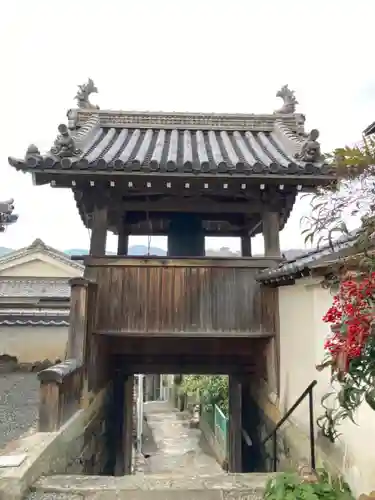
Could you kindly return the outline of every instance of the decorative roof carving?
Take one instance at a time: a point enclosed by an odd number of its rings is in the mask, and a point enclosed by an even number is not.
[[[32,243],[30,246],[30,249],[41,248],[46,249],[46,245],[45,244],[40,238],[36,238]]]
[[[92,93],[96,93],[99,91],[90,77],[87,83],[82,85],[79,85],[78,88],[79,89],[75,97],[76,101],[77,99],[78,108],[83,109],[99,109],[99,106],[94,105],[90,102],[89,98]]]
[[[18,221],[18,215],[14,214],[13,215],[14,207],[14,199],[10,199],[2,202],[0,200],[0,233],[5,231],[6,227]]]
[[[256,131],[269,132],[273,130],[275,119],[275,114],[250,114],[182,113],[152,112],[136,112],[105,110],[96,111],[95,113],[89,110],[79,109],[76,127],[84,127],[94,114],[101,127],[110,128],[148,129],[183,130],[219,130]],[[282,117],[284,121],[292,130],[296,131],[301,128],[301,122],[303,125],[303,115],[297,114]]]
[[[27,149],[25,156],[25,159],[26,161],[32,158],[39,159],[42,157],[42,156],[38,148],[33,144],[31,144]]]
[[[283,99],[283,106],[278,110],[274,113],[281,114],[291,114],[295,113],[296,106],[298,102],[295,96],[295,91],[289,89],[288,85],[286,84],[276,93],[276,97],[279,97]]]
[[[73,138],[70,134],[68,128],[65,124],[60,124],[58,128],[59,134],[54,143],[54,145],[51,149],[51,153],[56,156],[63,158],[64,157],[73,157],[78,155],[82,152],[76,147],[75,142]]]
[[[320,144],[317,140],[319,136],[319,131],[316,129],[312,129],[308,135],[303,143],[302,142],[301,150],[295,154],[296,158],[304,162],[313,163],[317,162],[322,161],[323,157],[322,157]]]
[[[78,110],[74,109],[72,109],[67,112],[68,124],[68,129],[71,130],[75,130],[78,122]]]

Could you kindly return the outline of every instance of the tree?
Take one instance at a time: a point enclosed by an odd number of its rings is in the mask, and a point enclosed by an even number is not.
[[[334,292],[333,303],[322,320],[330,325],[331,331],[325,343],[326,359],[317,367],[318,371],[329,367],[331,371],[332,391],[323,397],[322,402],[324,413],[318,420],[318,424],[327,438],[334,442],[339,435],[337,428],[346,418],[354,421],[356,411],[365,400],[375,411],[375,323],[374,318],[375,296],[375,255],[373,251],[373,242],[375,234],[375,140],[364,136],[362,144],[338,149],[328,157],[336,176],[336,181],[326,189],[319,189],[311,201],[312,210],[310,217],[304,218],[306,241],[316,242],[318,246],[327,242],[333,246],[334,235],[352,238],[355,251],[355,258],[345,258],[340,261],[329,280],[323,281],[323,286],[330,287]],[[359,225],[355,231],[349,232],[345,220],[355,219]]]
[[[193,395],[197,394],[201,403],[205,405],[217,405],[227,416],[228,412],[228,377],[221,375],[187,375],[189,376],[184,376],[181,385],[182,391],[188,395]]]

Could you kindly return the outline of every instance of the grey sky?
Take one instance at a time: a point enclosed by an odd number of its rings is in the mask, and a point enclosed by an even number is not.
[[[23,156],[28,145],[33,142],[42,150],[50,147],[56,135],[58,124],[66,121],[66,110],[73,106],[77,85],[92,77],[100,91],[91,99],[104,108],[139,110],[233,112],[273,112],[280,104],[274,93],[286,82],[295,92],[300,105],[297,109],[307,115],[307,128],[317,127],[320,131],[324,151],[358,140],[364,127],[375,119],[375,74],[371,63],[375,12],[375,0],[282,0],[69,0],[16,0],[1,3],[0,26],[1,94],[0,143],[1,171],[0,198],[14,197],[20,218],[18,223],[1,235],[0,245],[14,247],[27,245],[37,237],[58,248],[88,247],[88,231],[82,226],[70,191],[32,186],[31,177],[8,167],[7,156]],[[299,201],[282,236],[282,248],[303,247],[299,226],[300,217],[308,208],[308,203]],[[230,246],[238,249],[238,242],[228,239],[212,239],[210,247]],[[115,249],[115,237],[110,236],[107,249]],[[262,242],[258,236],[255,249],[261,248]],[[146,239],[136,238],[132,242],[144,243]],[[160,238],[153,238],[153,244],[160,244]]]

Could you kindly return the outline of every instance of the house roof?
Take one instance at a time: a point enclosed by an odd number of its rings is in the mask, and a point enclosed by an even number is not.
[[[286,86],[277,94],[285,101],[282,109],[272,114],[225,114],[133,112],[100,110],[89,102],[88,95],[83,99],[78,99],[79,108],[68,111],[69,127],[59,125],[60,134],[49,152],[43,156],[34,145],[30,146],[24,159],[9,158],[10,165],[22,171],[52,173],[84,173],[88,168],[91,173],[121,174],[182,173],[251,176],[309,176],[333,178],[329,168],[319,153],[319,146],[316,140],[318,132],[314,130],[314,137],[307,138],[303,127],[305,116],[295,112],[296,103],[293,93]],[[307,143],[312,147],[306,150]]]
[[[52,247],[45,244],[40,238],[34,240],[31,245],[22,248],[8,253],[0,257],[0,265],[4,265],[21,258],[26,257],[36,252],[41,252],[58,261],[64,264],[83,272],[84,268],[83,264],[76,261],[72,261],[68,255]]]
[[[290,281],[290,279],[294,279],[310,275],[312,270],[321,267],[326,266],[336,261],[341,258],[353,253],[353,248],[358,238],[358,230],[343,236],[335,242],[331,244],[327,244],[319,248],[305,252],[295,258],[283,262],[278,267],[266,269],[257,275],[257,280],[265,284],[280,284],[284,281]]]

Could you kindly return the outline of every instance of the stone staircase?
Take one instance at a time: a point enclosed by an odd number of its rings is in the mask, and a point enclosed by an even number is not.
[[[26,496],[24,500],[80,500],[84,499],[91,500],[259,500],[263,499],[265,486],[270,474],[228,474],[189,476],[173,474],[162,474],[146,475],[141,474],[129,476],[116,477],[102,476],[76,476],[58,475],[41,477],[34,485],[31,492]]]

